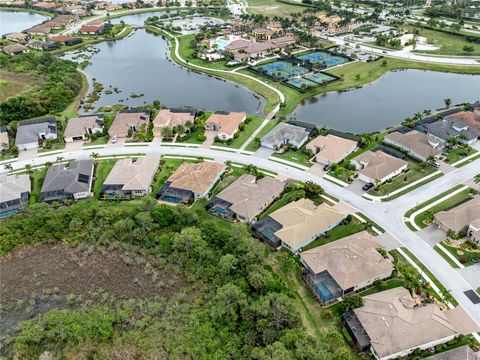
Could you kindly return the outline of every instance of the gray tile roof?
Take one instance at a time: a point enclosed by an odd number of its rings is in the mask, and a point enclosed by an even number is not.
[[[62,164],[55,165],[48,169],[44,182],[42,186],[41,193],[53,191],[63,191],[69,194],[73,194],[81,192],[90,192],[91,176],[93,169],[93,160],[80,160],[78,161],[72,161],[67,168]]]
[[[57,125],[55,119],[46,119],[46,120],[30,122],[20,122],[17,131],[15,143],[17,145],[27,144],[37,142],[39,138],[39,134],[42,133],[50,134],[52,133],[57,134]]]
[[[267,143],[275,145],[279,145],[287,142],[292,143],[302,143],[308,138],[309,134],[308,130],[302,127],[285,123],[280,123],[263,137],[261,140],[262,143]]]
[[[0,203],[20,199],[22,194],[26,192],[30,192],[30,177],[25,174],[12,175],[2,174],[0,176]]]
[[[457,137],[463,134],[466,136],[466,140],[469,141],[478,137],[478,135],[469,129],[468,125],[462,122],[458,121],[454,121],[447,119],[442,119],[429,124],[423,125],[424,131],[428,133],[441,139],[446,140],[451,137]],[[456,129],[461,129],[460,131]]]

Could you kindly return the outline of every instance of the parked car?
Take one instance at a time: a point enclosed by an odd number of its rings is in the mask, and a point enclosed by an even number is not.
[[[325,171],[329,171],[331,169],[331,165],[327,164],[323,167],[324,172]]]
[[[371,182],[367,183],[362,187],[363,192],[364,191],[367,191],[373,188],[374,186],[375,185]]]

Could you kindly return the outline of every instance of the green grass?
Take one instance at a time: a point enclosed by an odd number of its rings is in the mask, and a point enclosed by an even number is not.
[[[30,204],[38,203],[39,201],[41,189],[44,180],[48,169],[46,168],[40,168],[42,169],[34,170],[32,176],[31,174],[32,182],[32,191],[30,195]]]
[[[463,184],[460,184],[456,186],[432,198],[427,201],[416,206],[407,211],[404,216],[409,218],[411,214],[421,209],[435,201],[439,199],[464,186]]]
[[[95,167],[95,180],[93,185],[93,189],[94,197],[99,200],[101,190],[104,182],[116,162],[117,161],[113,159],[109,159],[107,160],[102,160],[98,162]]]
[[[286,151],[283,153],[277,153],[273,154],[273,158],[278,158],[295,163],[299,164],[303,166],[311,167],[313,164],[308,161],[310,157],[306,154],[303,151],[303,147],[302,149],[296,150],[295,151],[291,150]]]
[[[441,255],[444,260],[447,261],[452,268],[459,268],[459,266],[447,255],[437,246],[435,246],[434,249],[439,255]]]
[[[303,247],[303,251],[305,251],[328,243],[337,240],[354,234],[367,229],[367,224],[361,222],[353,216],[352,221],[348,224],[345,225],[341,224],[338,225],[326,233],[326,234],[319,237],[309,244]]]
[[[259,216],[259,220],[266,218],[267,216],[291,202],[295,201],[296,199],[295,197],[296,195],[294,191],[289,191],[284,194],[277,200],[273,203]]]
[[[480,260],[480,253],[476,252],[469,251],[465,248],[458,248],[450,246],[444,241],[442,244],[446,250],[450,252],[458,261],[462,263],[461,259],[463,258],[467,260],[462,264],[467,267],[475,264],[472,261],[472,259],[476,259]],[[457,254],[459,250],[463,252],[463,255]]]
[[[289,14],[302,12],[306,7],[300,3],[297,5],[293,5],[286,2],[282,2],[275,0],[248,0],[248,12],[254,14],[267,15],[271,17],[275,16],[282,17],[287,17],[291,15]]]
[[[438,204],[424,212],[421,213],[415,217],[415,224],[421,228],[424,228],[428,226],[427,220],[430,214],[434,215],[439,212],[446,209],[450,208],[463,201],[471,197],[472,195],[471,193],[472,189],[468,188]],[[444,195],[442,194],[444,196],[451,192],[451,190]],[[422,206],[423,207],[429,204],[428,203]],[[433,199],[430,203],[436,200]],[[455,191],[455,187],[452,191]]]
[[[151,197],[155,197],[160,188],[164,185],[166,181],[173,173],[182,163],[188,161],[181,159],[165,159],[165,163],[162,164],[156,174],[152,186],[152,191],[150,194]]]
[[[376,196],[382,196],[387,195],[394,191],[399,189],[420,179],[437,171],[437,169],[432,167],[426,166],[422,163],[420,163],[409,160],[408,163],[408,172],[402,173],[394,178],[380,185],[378,189],[373,189],[368,192],[368,194]]]
[[[456,162],[460,160],[477,152],[476,150],[470,147],[466,148],[462,146],[460,146],[455,148],[444,151],[443,154],[446,158],[445,162],[449,164],[455,163]]]
[[[264,119],[258,116],[248,115],[249,122],[245,126],[243,130],[238,132],[238,137],[234,138],[232,142],[229,144],[224,143],[215,141],[213,145],[228,147],[237,149],[240,148],[260,125]]]
[[[458,168],[459,168],[468,164],[479,159],[480,159],[480,152],[478,152],[477,155],[474,156],[468,160],[461,163],[461,164],[455,166]]]
[[[256,139],[260,139],[259,140],[275,127],[279,122],[276,120],[269,120],[267,124],[263,127],[261,131],[257,134]],[[250,151],[255,151],[259,149],[260,147],[260,143],[261,142],[254,140],[249,143],[245,150]]]

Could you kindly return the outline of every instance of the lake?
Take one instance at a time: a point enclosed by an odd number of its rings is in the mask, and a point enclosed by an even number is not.
[[[137,26],[144,26],[144,22],[150,17],[156,16],[160,17],[163,15],[173,15],[179,12],[176,10],[161,10],[159,11],[155,11],[143,13],[134,14],[120,17],[112,19],[111,22],[113,24],[118,24],[123,21],[126,24]]]
[[[333,92],[306,100],[304,105],[299,105],[289,118],[295,120],[348,132],[358,133],[375,131],[399,124],[406,118],[427,109],[436,109],[444,106],[444,99],[451,98],[452,104],[475,101],[480,99],[480,76],[416,70],[391,71],[375,82],[360,88],[341,93]]]
[[[36,13],[20,11],[0,11],[0,35],[2,35],[14,32],[20,32],[43,22],[49,19],[49,16],[41,15]]]
[[[259,113],[264,107],[264,100],[256,98],[250,90],[236,85],[232,83],[190,71],[178,65],[169,58],[168,44],[166,40],[148,33],[144,29],[140,29],[126,38],[116,42],[104,42],[93,46],[97,51],[89,60],[93,63],[84,69],[91,85],[93,77],[104,86],[104,90],[118,88],[122,92],[109,94],[102,93],[99,100],[93,104],[95,108],[117,104],[125,104],[131,107],[149,104],[158,99],[164,105],[171,107],[179,107],[188,106],[215,111],[219,110],[230,111],[244,111],[251,114]],[[79,54],[70,54],[65,58],[71,58]],[[141,94],[145,96],[135,97]]]

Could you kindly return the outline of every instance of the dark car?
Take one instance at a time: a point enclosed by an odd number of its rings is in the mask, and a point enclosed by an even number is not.
[[[375,185],[371,182],[367,183],[362,187],[362,190],[367,191],[373,188],[374,186]]]
[[[331,169],[331,165],[327,164],[323,167],[324,172],[325,171],[329,171]]]

